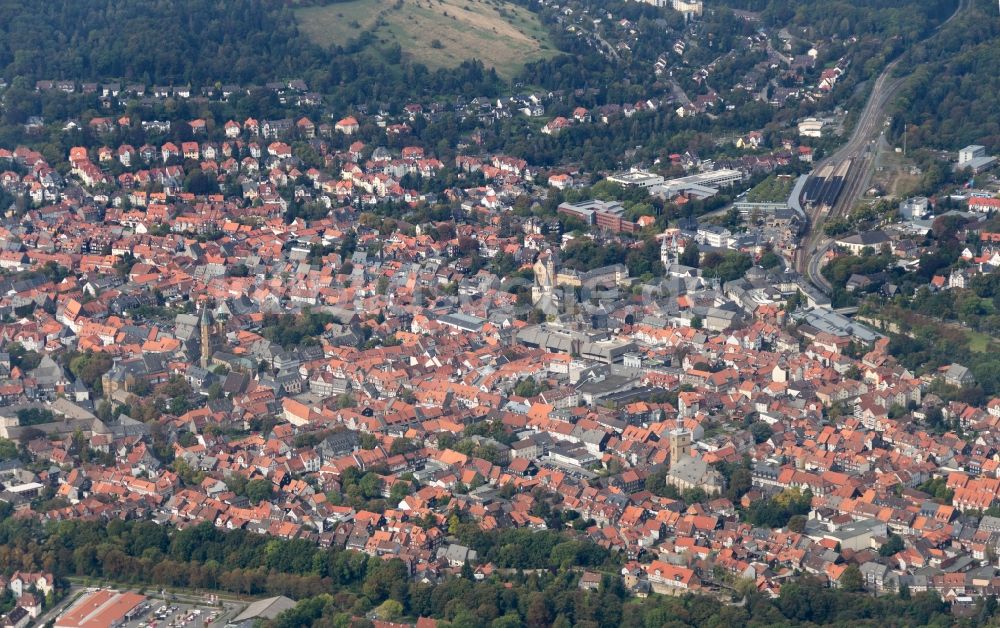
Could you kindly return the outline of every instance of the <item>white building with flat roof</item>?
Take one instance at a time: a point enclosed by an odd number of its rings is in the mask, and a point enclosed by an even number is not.
[[[686,194],[700,198],[708,198],[718,193],[718,188],[733,185],[743,179],[743,173],[737,170],[727,169],[719,169],[693,174],[688,176],[666,180],[650,189],[650,193],[669,199],[681,194]]]
[[[627,187],[636,187],[649,188],[663,183],[664,179],[662,176],[647,172],[638,170],[633,170],[627,172],[614,174],[607,177],[607,180],[621,185]]]
[[[958,158],[958,164],[964,164],[978,158],[986,156],[985,146],[980,145],[969,145],[959,151]]]
[[[686,19],[690,19],[701,16],[703,12],[703,0],[672,0],[671,6],[674,10],[683,14]]]
[[[823,121],[815,118],[806,118],[798,123],[798,127],[799,135],[805,137],[813,137],[818,138],[822,137],[822,132],[825,125]]]

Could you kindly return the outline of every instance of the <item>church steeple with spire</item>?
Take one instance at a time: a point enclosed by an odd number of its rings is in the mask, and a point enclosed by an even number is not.
[[[208,303],[202,304],[202,311],[200,321],[200,366],[204,369],[208,369],[210,364],[212,353],[212,344],[213,336],[212,331],[213,321],[209,310]]]
[[[679,246],[677,240],[675,231],[667,232],[660,236],[661,243],[660,252],[660,260],[665,269],[669,270],[674,265],[679,265]]]

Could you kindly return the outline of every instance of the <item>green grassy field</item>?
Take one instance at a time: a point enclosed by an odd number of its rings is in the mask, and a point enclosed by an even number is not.
[[[968,334],[969,341],[968,345],[970,351],[981,353],[986,352],[994,341],[992,337],[985,333],[973,331],[969,331]]]
[[[506,78],[514,76],[526,63],[554,54],[544,28],[533,13],[524,8],[498,0],[404,0],[398,3],[381,0],[354,0],[350,2],[298,9],[297,16],[300,30],[315,42],[323,46],[345,44],[366,30],[372,30],[380,45],[399,44],[405,57],[421,62],[432,68],[452,67],[469,58],[477,58]]]

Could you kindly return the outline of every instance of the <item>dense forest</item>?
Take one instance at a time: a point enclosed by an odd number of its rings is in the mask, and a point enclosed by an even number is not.
[[[997,13],[997,4],[989,0],[969,0],[969,7],[923,46],[912,48],[902,62],[903,70],[915,68],[914,75],[894,104],[892,131],[895,140],[900,143],[905,127],[909,147],[924,146],[954,150],[971,143],[983,144],[994,153],[1000,146],[1000,119],[997,115],[996,95],[1000,90],[1000,75],[996,72],[1000,62],[1000,20]]]
[[[303,69],[322,66],[323,54],[296,34],[290,13],[280,3],[261,0],[231,0],[207,2],[202,0],[101,0],[82,2],[55,0],[31,4],[29,11],[20,0],[0,1],[0,67],[5,78],[91,80],[114,77],[151,84],[209,84],[216,82],[253,83],[279,77],[300,76]]]
[[[984,603],[968,621],[952,616],[935,593],[889,595],[876,598],[860,593],[860,573],[845,581],[845,590],[829,589],[809,577],[784,584],[780,597],[773,600],[756,593],[752,586],[737,585],[735,605],[702,595],[630,597],[617,575],[616,560],[602,549],[557,533],[520,530],[484,533],[473,523],[454,523],[456,536],[483,551],[480,555],[509,570],[503,575],[475,581],[469,568],[462,568],[463,575],[434,585],[411,579],[402,561],[380,559],[349,551],[320,548],[308,541],[272,539],[237,530],[228,532],[203,524],[180,530],[143,521],[65,521],[42,526],[37,520],[8,516],[0,525],[0,567],[6,574],[16,569],[49,570],[64,584],[69,577],[102,577],[139,586],[148,585],[190,587],[256,595],[285,593],[301,602],[272,623],[276,626],[345,626],[373,611],[385,618],[433,617],[454,626],[717,626],[817,624],[906,625],[970,625],[989,620],[997,605]],[[588,593],[577,586],[582,567],[605,575],[599,589]]]
[[[904,38],[903,44],[916,42],[935,25],[950,16],[956,6],[956,0],[935,0],[924,3],[915,3],[910,0],[875,0],[871,2],[861,2],[857,0],[802,0],[792,3],[782,0],[727,0],[724,4],[734,8],[760,12],[762,21],[771,25],[783,25],[802,29],[805,36],[823,36],[847,39],[853,36],[861,37],[878,34]]]
[[[396,102],[399,107],[415,95],[439,94],[496,95],[501,83],[494,72],[470,61],[448,71],[432,72],[422,65],[402,63],[399,49],[382,54],[358,53],[367,47],[363,37],[349,49],[338,47],[326,51],[299,34],[293,12],[281,2],[262,0],[93,0],[83,3],[58,0],[27,5],[17,0],[0,0],[0,76],[16,86],[32,88],[37,80],[101,81],[118,78],[146,85],[190,85],[196,88],[221,84],[251,85],[296,78],[305,80],[310,89],[334,95],[334,104]]]

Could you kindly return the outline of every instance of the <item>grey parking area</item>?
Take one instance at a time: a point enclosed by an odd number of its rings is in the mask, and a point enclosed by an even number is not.
[[[245,604],[222,600],[214,601],[207,599],[202,602],[171,599],[168,594],[167,599],[151,598],[147,601],[148,609],[143,614],[132,621],[123,624],[123,628],[201,628],[209,626],[224,626],[241,612],[245,608]]]

